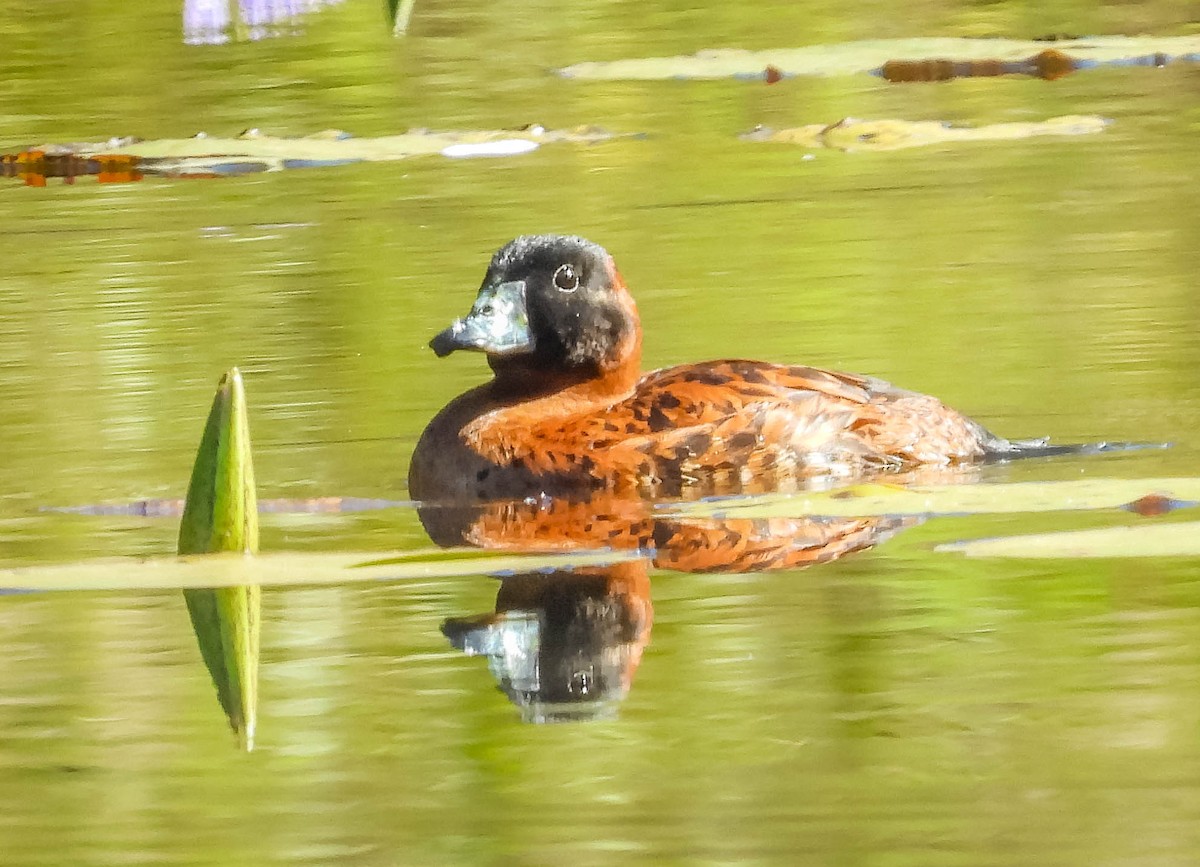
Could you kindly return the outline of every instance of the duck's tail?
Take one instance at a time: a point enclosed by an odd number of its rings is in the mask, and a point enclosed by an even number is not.
[[[1169,448],[1171,443],[1111,442],[1106,441],[1089,443],[1063,444],[1052,444],[1047,437],[1033,439],[1007,440],[999,438],[988,446],[986,460],[1000,462],[1017,459],[1074,455],[1081,456],[1119,452]]]

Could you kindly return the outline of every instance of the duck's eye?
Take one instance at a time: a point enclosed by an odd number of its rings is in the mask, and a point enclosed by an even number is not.
[[[567,292],[574,292],[578,287],[579,280],[573,265],[568,263],[560,266],[556,271],[553,278],[554,284],[560,291]]]

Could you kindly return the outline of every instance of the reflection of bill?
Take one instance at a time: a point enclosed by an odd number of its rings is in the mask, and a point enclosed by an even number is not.
[[[341,0],[236,0],[237,14],[235,21],[233,0],[183,0],[183,38],[187,45],[209,45],[224,44],[234,40],[254,41],[271,37],[297,35],[301,16],[341,2]]]
[[[760,521],[660,517],[653,504],[641,500],[602,496],[587,502],[535,500],[452,507],[423,506],[419,512],[427,531],[438,545],[468,545],[495,550],[554,551],[606,548],[644,551],[646,559],[608,567],[511,576],[502,580],[494,612],[473,617],[447,619],[442,629],[455,647],[471,655],[486,655],[492,675],[529,722],[591,719],[611,715],[627,693],[649,637],[653,617],[649,574],[650,566],[684,572],[748,572],[805,567],[874,546],[919,519],[886,517],[777,519]]]

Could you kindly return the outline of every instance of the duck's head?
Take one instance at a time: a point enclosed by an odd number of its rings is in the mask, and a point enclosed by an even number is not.
[[[608,252],[597,244],[575,236],[541,235],[518,237],[494,254],[471,312],[434,337],[429,345],[440,358],[460,348],[485,352],[497,376],[509,373],[562,376],[581,380],[603,378],[638,365],[640,358],[640,328],[636,308]]]

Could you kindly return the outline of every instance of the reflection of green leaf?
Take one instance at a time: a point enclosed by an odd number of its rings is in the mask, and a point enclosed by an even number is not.
[[[235,367],[221,379],[197,453],[180,526],[178,546],[179,554],[212,554],[233,552],[242,557],[258,550],[258,517],[245,394],[240,373]],[[212,585],[183,591],[203,658],[217,690],[219,700],[235,733],[247,750],[252,748],[256,722],[257,682],[260,636],[261,590],[255,583],[215,589]]]
[[[666,508],[672,513],[687,516],[718,516],[734,518],[794,518],[810,516],[861,517],[884,515],[924,515],[980,513],[1013,513],[1116,508],[1148,494],[1158,494],[1182,501],[1200,501],[1200,479],[1194,478],[1132,480],[1116,479],[1091,479],[1064,481],[903,487],[884,484],[862,484],[821,493],[735,498],[674,504]]]
[[[839,75],[865,73],[882,67],[887,61],[919,61],[931,59],[1019,61],[1047,49],[1045,42],[1003,39],[935,38],[915,38],[865,41],[760,51],[732,49],[708,50],[685,56],[641,58],[601,62],[581,62],[561,69],[559,73],[568,78],[616,80],[702,79],[737,77],[761,78],[768,65],[785,75]],[[1076,61],[1115,62],[1159,54],[1169,58],[1200,53],[1200,36],[1158,37],[1107,36],[1055,41],[1053,48]]]
[[[430,549],[413,552],[267,553],[252,557],[236,554],[136,559],[114,558],[69,564],[0,569],[0,587],[25,590],[68,591],[140,590],[227,587],[255,584],[262,586],[298,586],[327,585],[372,581],[397,581],[473,575],[494,575],[610,565],[640,558],[636,552],[602,551],[534,554],[481,552],[476,549]]]
[[[241,744],[248,750],[253,748],[256,723],[257,691],[260,632],[261,590],[256,584],[232,587],[189,589],[183,591],[189,614],[205,664],[216,688],[220,704]]]
[[[940,545],[935,550],[945,552],[957,552],[973,557],[1038,558],[1135,558],[1176,556],[1200,557],[1200,522],[1156,523],[1083,530],[971,540]]]
[[[1074,115],[1050,118],[1044,121],[993,124],[976,127],[955,127],[939,121],[865,120],[845,119],[833,124],[817,124],[778,130],[759,130],[742,137],[754,141],[794,144],[809,148],[832,148],[850,151],[887,151],[929,145],[979,141],[1012,140],[1043,136],[1066,136],[1103,132],[1108,123],[1103,117]]]

